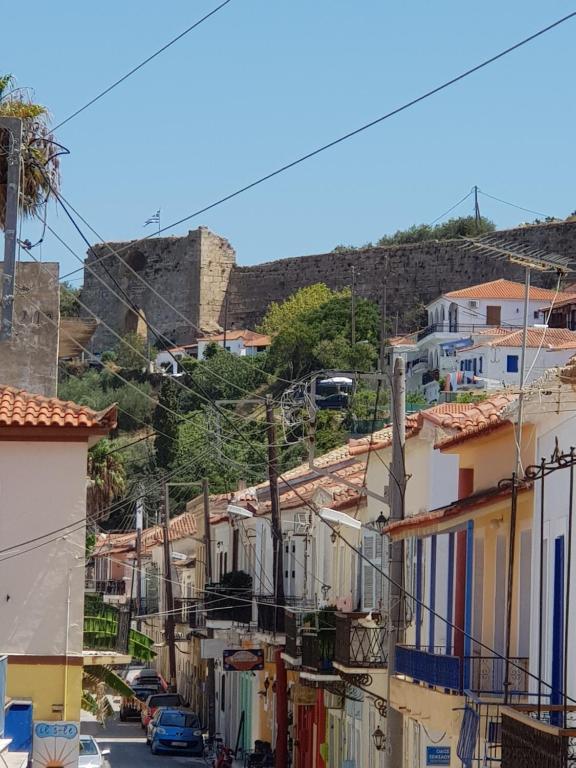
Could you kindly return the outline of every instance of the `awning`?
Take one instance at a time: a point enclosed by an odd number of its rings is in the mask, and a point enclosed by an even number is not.
[[[451,341],[442,342],[439,346],[444,350],[448,350],[463,349],[473,345],[474,344],[473,339],[470,337],[463,339],[459,339]]]

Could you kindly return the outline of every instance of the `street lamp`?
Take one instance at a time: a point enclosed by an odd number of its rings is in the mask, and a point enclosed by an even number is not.
[[[388,524],[388,519],[384,515],[382,511],[374,522],[372,526],[375,531],[382,536],[384,533],[385,529]]]
[[[372,736],[376,750],[379,752],[384,748],[386,740],[386,736],[379,726],[378,726],[374,732],[373,732]]]
[[[227,511],[230,515],[242,517],[246,518],[250,518],[254,517],[252,510],[246,508],[231,504],[227,505]]]
[[[344,525],[353,529],[360,530],[362,526],[362,522],[341,511],[325,507],[319,509],[319,516],[324,520],[335,523]]]

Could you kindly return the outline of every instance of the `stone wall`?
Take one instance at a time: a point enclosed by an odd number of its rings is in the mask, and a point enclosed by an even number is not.
[[[403,330],[403,320],[418,302],[427,303],[442,293],[477,283],[503,277],[515,280],[524,280],[523,268],[499,260],[471,253],[461,248],[459,240],[446,241],[431,241],[418,244],[368,248],[347,253],[328,253],[284,259],[248,267],[236,267],[231,274],[229,305],[229,327],[253,327],[260,321],[269,302],[283,300],[300,287],[319,282],[326,283],[330,288],[339,289],[351,285],[352,266],[356,266],[356,283],[359,296],[380,301],[387,282],[387,308],[390,316],[399,315],[399,328]],[[509,242],[526,243],[546,250],[572,256],[576,261],[576,222],[523,227],[498,233]],[[536,284],[549,285],[556,279],[550,275],[534,275],[533,279]]]
[[[200,228],[183,237],[151,238],[143,241],[108,243],[94,245],[86,260],[82,302],[120,337],[138,327],[136,312],[126,306],[127,297],[156,330],[176,344],[191,342],[202,332],[216,330],[220,316],[229,273],[234,261],[234,251],[226,240],[210,232],[205,228]],[[92,349],[96,352],[115,347],[119,340],[110,330],[101,325],[92,339]],[[153,333],[149,333],[150,344],[159,344]],[[91,313],[84,311],[83,315],[89,318]]]
[[[463,250],[459,241],[433,241],[411,245],[368,248],[341,254],[328,253],[284,259],[248,267],[235,267],[235,253],[227,240],[201,227],[184,237],[152,238],[144,241],[96,245],[86,261],[82,301],[121,336],[137,326],[134,313],[104,287],[101,281],[117,292],[113,277],[151,324],[175,343],[191,342],[202,333],[223,327],[225,298],[228,290],[228,328],[254,327],[262,318],[270,301],[282,301],[299,288],[322,281],[335,290],[351,285],[352,266],[356,266],[357,288],[360,296],[380,301],[386,283],[388,313],[392,318],[398,313],[400,331],[405,329],[416,304],[430,302],[443,292],[502,277],[523,280],[523,268]],[[576,258],[576,222],[523,227],[498,233],[508,241],[520,242]],[[118,339],[101,325],[93,339],[94,352],[114,347]],[[554,282],[554,275],[534,275],[534,282],[548,286]],[[132,273],[119,259],[109,253],[113,247],[137,274]],[[99,279],[90,272],[93,268]]]
[[[59,302],[59,263],[47,263],[21,262],[17,264],[16,279],[16,289],[13,313],[13,332],[11,338],[0,342],[0,385],[7,385],[55,398],[57,390]],[[4,264],[0,263],[0,282]]]

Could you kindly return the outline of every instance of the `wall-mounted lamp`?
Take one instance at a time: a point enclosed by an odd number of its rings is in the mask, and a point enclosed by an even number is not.
[[[386,741],[386,737],[384,733],[379,726],[378,726],[372,735],[373,740],[376,750],[380,752],[384,748]]]
[[[388,520],[381,511],[380,514],[374,522],[373,521],[372,528],[382,536],[386,527],[388,524]]]
[[[258,695],[261,696],[265,698],[267,697],[268,690],[270,686],[270,678],[266,677],[263,683],[263,689],[259,691],[258,690]]]

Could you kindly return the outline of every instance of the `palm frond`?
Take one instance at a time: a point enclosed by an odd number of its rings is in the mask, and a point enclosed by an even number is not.
[[[99,715],[98,714],[98,704],[95,697],[90,693],[84,690],[82,694],[81,705],[81,709],[95,716]]]
[[[132,696],[133,692],[129,685],[115,672],[109,667],[102,665],[96,665],[85,668],[84,673],[84,678],[86,687],[95,687],[99,683],[104,683],[110,690],[119,695],[126,696]]]

